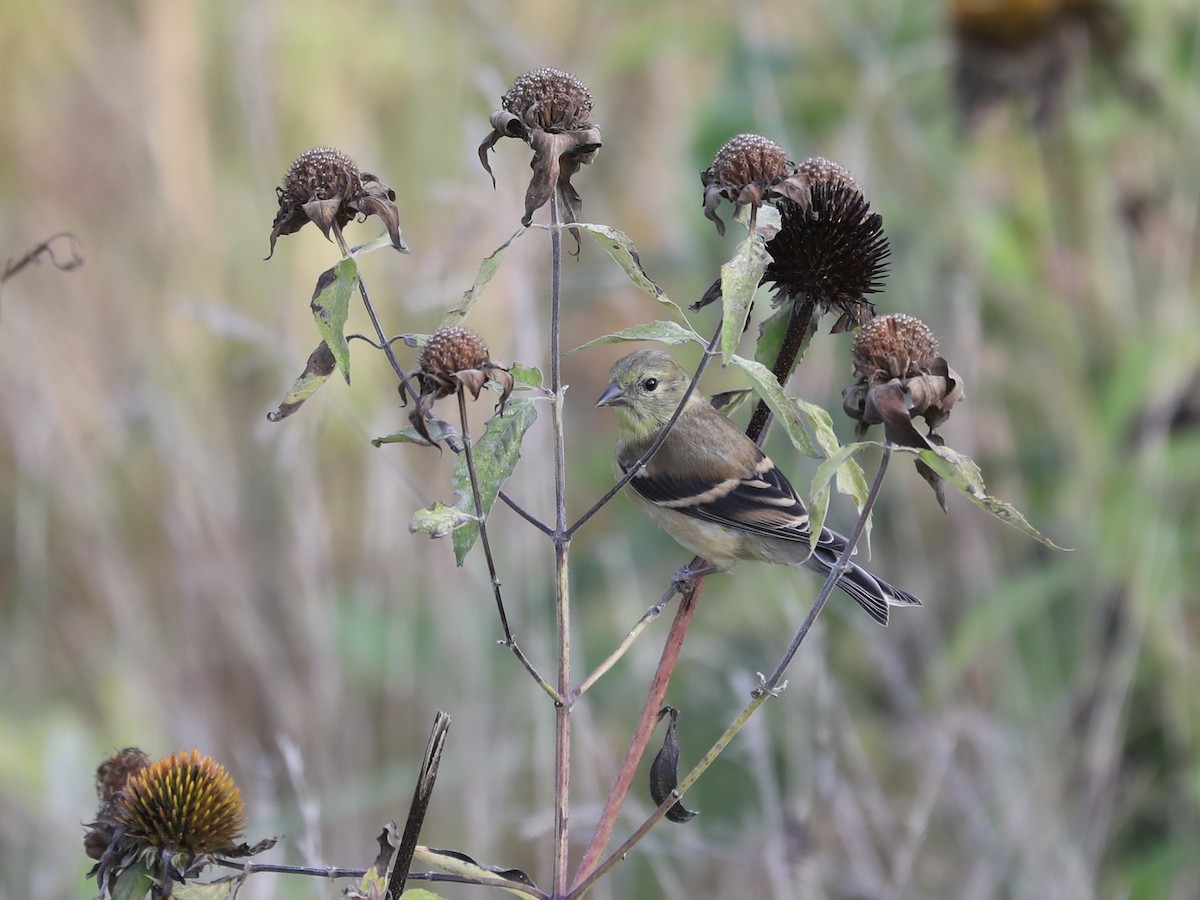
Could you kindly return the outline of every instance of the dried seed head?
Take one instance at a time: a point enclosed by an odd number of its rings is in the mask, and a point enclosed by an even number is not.
[[[103,762],[97,769],[96,778],[97,793],[102,802],[125,790],[128,779],[148,766],[151,761],[147,754],[135,747],[127,747]]]
[[[440,329],[431,336],[419,359],[419,367],[424,374],[436,378],[447,378],[460,371],[484,368],[490,360],[489,351],[483,340],[474,332],[459,326],[448,326]]]
[[[503,108],[521,119],[526,126],[552,133],[570,131],[586,127],[593,108],[593,99],[585,84],[575,76],[552,67],[543,67],[525,73],[518,77],[502,99]]]
[[[714,182],[735,197],[747,187],[757,185],[765,188],[778,183],[794,173],[795,167],[781,146],[768,138],[757,134],[740,134],[728,141],[715,155],[710,171]]]
[[[862,191],[855,179],[850,175],[849,171],[839,164],[823,157],[812,157],[799,164],[798,171],[812,184],[826,182],[847,185],[855,191]]]
[[[303,203],[313,199],[324,200],[347,197],[352,194],[360,183],[361,178],[357,165],[350,157],[335,149],[324,147],[316,147],[305,152],[293,162],[283,180],[282,194],[295,203]]]
[[[939,354],[938,343],[930,329],[917,318],[904,314],[892,314],[877,317],[866,323],[856,337],[853,347],[854,365],[857,374],[872,383],[880,383],[895,378],[907,378],[929,373]]]
[[[149,848],[196,854],[216,853],[234,848],[246,824],[245,807],[238,788],[224,768],[195,749],[190,754],[183,752],[158,760],[130,778],[126,786],[126,794],[118,812],[118,818],[130,839]]]

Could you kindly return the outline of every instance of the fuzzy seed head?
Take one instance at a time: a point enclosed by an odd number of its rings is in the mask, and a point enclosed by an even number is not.
[[[124,791],[129,778],[145,769],[151,761],[147,754],[135,747],[127,747],[105,761],[98,767],[96,775],[97,793],[101,801],[108,800],[118,793]]]
[[[435,378],[445,378],[462,371],[484,368],[490,361],[489,351],[483,340],[475,333],[460,326],[451,326],[440,329],[431,336],[419,359],[419,365],[422,372]]]
[[[740,134],[728,141],[716,154],[710,170],[715,183],[724,189],[736,193],[748,185],[773,185],[783,180],[791,174],[793,166],[783,148],[775,142],[759,134]]]
[[[503,108],[521,119],[528,127],[550,132],[572,131],[587,126],[593,107],[593,98],[585,84],[575,76],[552,67],[543,67],[525,73],[518,77],[502,99]]]
[[[238,788],[222,766],[193,749],[190,754],[183,752],[158,760],[130,778],[126,786],[126,795],[117,816],[126,827],[128,836],[138,842],[157,849],[198,854],[222,852],[234,847],[246,824],[245,807]]]
[[[325,147],[316,147],[305,152],[293,162],[285,176],[283,186],[283,194],[296,202],[306,202],[313,199],[326,200],[348,196],[360,182],[360,175],[357,165],[351,158],[337,150]]]
[[[938,343],[930,329],[918,319],[906,314],[891,314],[876,317],[867,322],[856,337],[853,347],[855,372],[870,381],[887,381],[893,378],[906,378],[929,372],[939,353]]]
[[[822,157],[813,157],[804,161],[798,168],[799,172],[813,184],[820,183],[843,184],[848,186],[857,191],[861,190],[858,184],[846,168],[835,162]]]

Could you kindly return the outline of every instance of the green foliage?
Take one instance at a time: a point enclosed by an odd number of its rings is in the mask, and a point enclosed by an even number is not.
[[[522,440],[536,418],[536,406],[532,400],[524,398],[511,398],[506,405],[504,413],[490,419],[484,433],[475,444],[473,457],[480,496],[481,518],[486,520],[504,482],[513,472],[520,458]],[[480,534],[465,453],[458,456],[452,477],[452,487],[456,495],[461,497],[459,508],[472,514],[469,520],[453,529],[454,548],[457,563],[460,567]]]
[[[312,311],[318,328],[325,343],[332,353],[339,369],[348,384],[350,383],[349,350],[344,331],[349,309],[349,302],[358,280],[358,267],[355,258],[347,257],[322,274],[318,280],[311,304]]]
[[[720,347],[723,360],[727,363],[732,360],[743,333],[752,303],[769,260],[762,236],[755,231],[741,242],[735,255],[730,261],[722,265],[720,275],[722,299],[722,327]]]

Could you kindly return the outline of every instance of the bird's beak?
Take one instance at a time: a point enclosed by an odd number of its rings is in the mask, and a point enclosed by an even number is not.
[[[624,405],[626,401],[623,390],[618,383],[615,381],[610,383],[596,402],[596,407]]]

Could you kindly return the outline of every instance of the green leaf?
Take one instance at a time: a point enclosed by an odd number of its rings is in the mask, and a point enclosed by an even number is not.
[[[642,324],[600,337],[573,349],[572,353],[598,346],[603,344],[651,340],[676,345],[694,342],[707,346],[703,338],[692,330],[672,321],[659,320],[654,322]]]
[[[745,370],[750,377],[758,394],[767,404],[795,446],[808,456],[819,459],[826,455],[818,450],[807,432],[805,421],[797,404],[787,396],[771,371],[761,363],[735,355],[730,358],[732,362]]]
[[[418,845],[415,849],[413,860],[415,865],[434,868],[452,874],[494,885],[507,893],[523,898],[536,897],[541,894],[526,873],[519,869],[482,865],[469,856],[458,851],[434,848]]]
[[[755,350],[755,360],[769,367],[773,367],[778,357],[785,338],[793,307],[795,301],[788,301],[762,322]]]
[[[498,270],[512,244],[528,230],[522,226],[493,252],[480,263],[473,284],[464,294],[457,307],[446,313],[438,329],[462,323]]]
[[[411,519],[409,527],[410,533],[426,533],[432,538],[444,537],[476,521],[475,517],[459,508],[446,505],[437,500],[431,507],[417,510]]]
[[[720,345],[723,361],[727,364],[733,356],[742,335],[753,299],[758,288],[769,259],[764,242],[760,236],[754,234],[748,236],[741,244],[735,256],[721,268],[722,308],[723,312],[721,341]]]
[[[669,298],[664,290],[646,274],[635,246],[629,238],[620,230],[604,225],[580,223],[572,226],[588,233],[599,242],[624,272],[635,286],[659,302],[672,308],[678,316],[683,316],[681,308]]]
[[[510,398],[503,413],[490,419],[483,434],[471,448],[479,488],[482,518],[486,519],[504,481],[511,475],[519,460],[523,437],[536,418],[536,407],[532,400],[525,398]],[[459,505],[461,510],[472,512],[469,522],[454,531],[454,543],[457,565],[461,566],[479,535],[479,525],[474,515],[475,509],[466,456],[464,452],[457,457],[452,477],[452,486],[456,495],[463,498]]]
[[[423,888],[415,888],[417,889],[406,890],[401,896],[401,900],[444,900],[441,896]]]
[[[350,383],[349,360],[349,350],[344,331],[349,308],[349,301],[357,281],[358,270],[357,263],[353,258],[347,257],[319,277],[311,304],[312,311],[319,331],[332,353],[347,383]]]
[[[836,478],[839,483],[839,492],[848,493],[853,497],[856,507],[860,512],[865,503],[868,490],[861,468],[853,458],[861,450],[876,445],[871,442],[860,442],[844,445],[828,457],[818,467],[811,483],[811,503],[809,511],[810,528],[814,534],[819,534],[826,517],[830,496],[830,485]],[[863,491],[861,499],[852,491],[844,489],[841,484],[843,474],[851,465],[862,482]],[[869,518],[865,528],[871,528]]]
[[[1056,550],[1066,550],[1032,527],[1021,513],[1012,506],[987,494],[980,469],[972,459],[947,447],[916,451],[903,447],[895,447],[899,451],[914,452],[921,460],[971,501],[989,513],[1034,539]]]
[[[401,253],[406,254],[411,252],[409,247],[402,242],[402,246],[396,248],[389,233],[385,231],[376,238],[369,242],[352,248],[350,253],[355,257],[359,257],[373,252],[377,250],[386,248],[396,250]]]
[[[227,900],[235,895],[235,891],[240,888],[244,879],[240,875],[209,883],[188,882],[187,884],[175,886],[171,895],[178,900]]]
[[[514,363],[509,370],[514,380],[514,390],[543,390],[543,373],[537,367]]]
[[[110,893],[111,900],[141,900],[149,894],[154,883],[149,868],[144,865],[135,865],[125,870],[116,881],[112,887]]]
[[[391,434],[370,440],[373,446],[379,447],[384,444],[399,443],[414,443],[428,447],[428,442],[411,426],[407,426]],[[439,443],[447,438],[456,434],[455,429],[448,422],[438,419],[433,419],[426,422],[429,433],[434,443]]]
[[[322,385],[326,382],[332,373],[336,364],[334,356],[326,342],[322,341],[310,356],[303,372],[297,379],[275,411],[268,413],[268,421],[277,422],[291,415]]]

